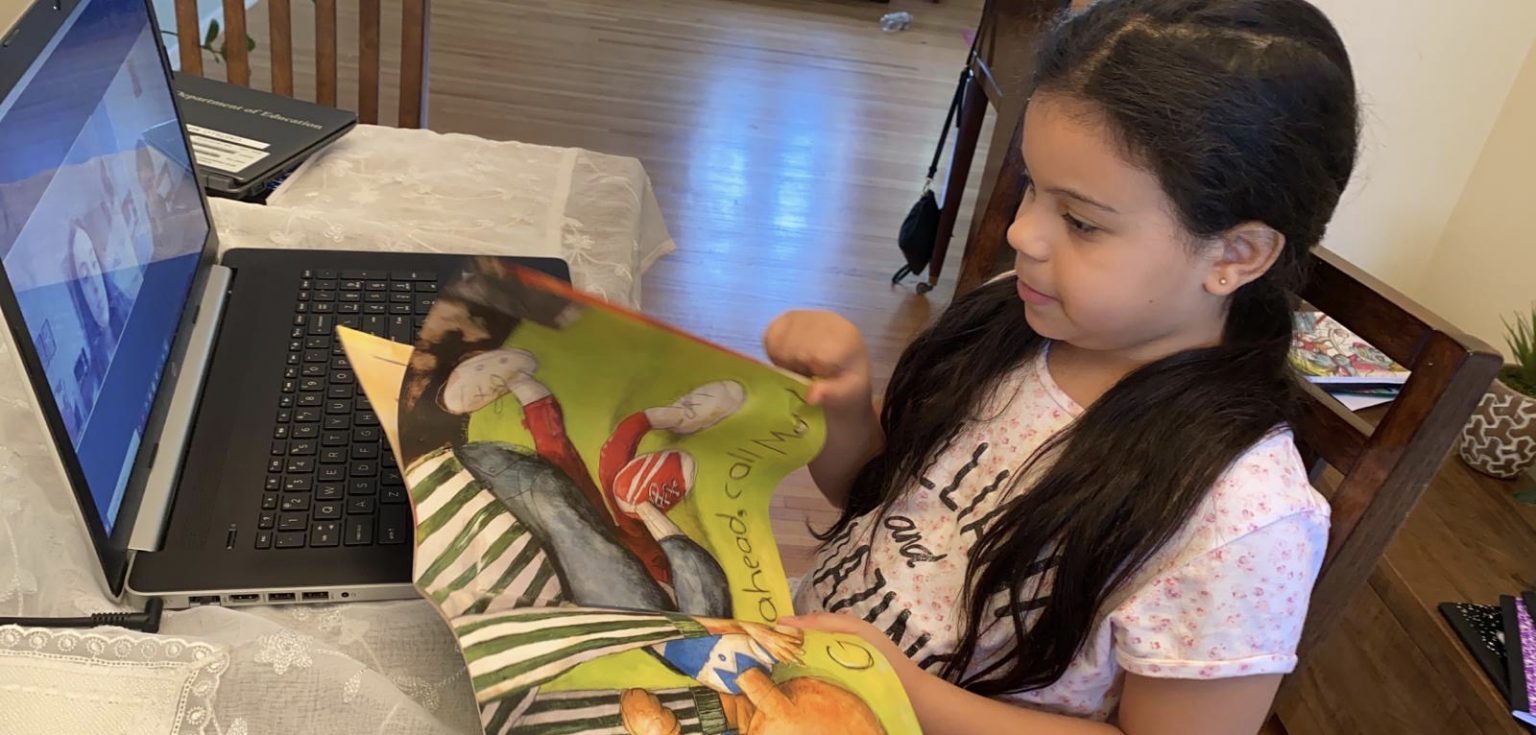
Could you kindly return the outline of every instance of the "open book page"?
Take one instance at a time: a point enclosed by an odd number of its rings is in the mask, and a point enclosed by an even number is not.
[[[342,343],[404,469],[416,523],[414,581],[456,632],[489,733],[917,733],[916,719],[889,664],[857,638],[797,630],[775,622],[791,612],[790,594],[769,523],[769,498],[781,479],[817,454],[826,431],[819,409],[804,403],[805,380],[581,295],[497,259],[486,258],[439,297],[414,349],[345,330]]]

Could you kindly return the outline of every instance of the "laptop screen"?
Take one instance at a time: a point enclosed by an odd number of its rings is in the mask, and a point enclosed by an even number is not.
[[[111,534],[208,232],[208,223],[180,129],[152,24],[144,0],[83,0],[12,89],[0,100],[0,259],[48,387],[101,522]]]

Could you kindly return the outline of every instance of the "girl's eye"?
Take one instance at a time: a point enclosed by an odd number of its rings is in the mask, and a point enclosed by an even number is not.
[[[1083,234],[1088,234],[1097,231],[1097,227],[1077,218],[1070,213],[1064,212],[1061,216],[1073,230]]]

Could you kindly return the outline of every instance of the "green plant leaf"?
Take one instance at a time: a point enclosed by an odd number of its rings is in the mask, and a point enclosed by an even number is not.
[[[1528,385],[1536,385],[1536,308],[1532,308],[1528,320],[1519,315],[1514,319],[1505,318],[1504,323],[1506,330],[1506,341],[1513,359],[1513,372],[1517,374],[1520,381]]]
[[[246,40],[247,52],[254,51],[257,45],[255,40],[247,35]]]
[[[219,21],[215,19],[211,21],[206,33],[204,43],[211,46],[211,45],[218,36],[221,29]]]

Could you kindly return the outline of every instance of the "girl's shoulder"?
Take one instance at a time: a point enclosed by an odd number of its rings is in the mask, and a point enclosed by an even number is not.
[[[1295,518],[1305,525],[1319,527],[1326,533],[1330,516],[1330,505],[1312,485],[1290,428],[1277,428],[1238,457],[1221,476],[1195,511],[1191,531],[1206,537],[1204,545],[1215,548],[1283,520]]]

